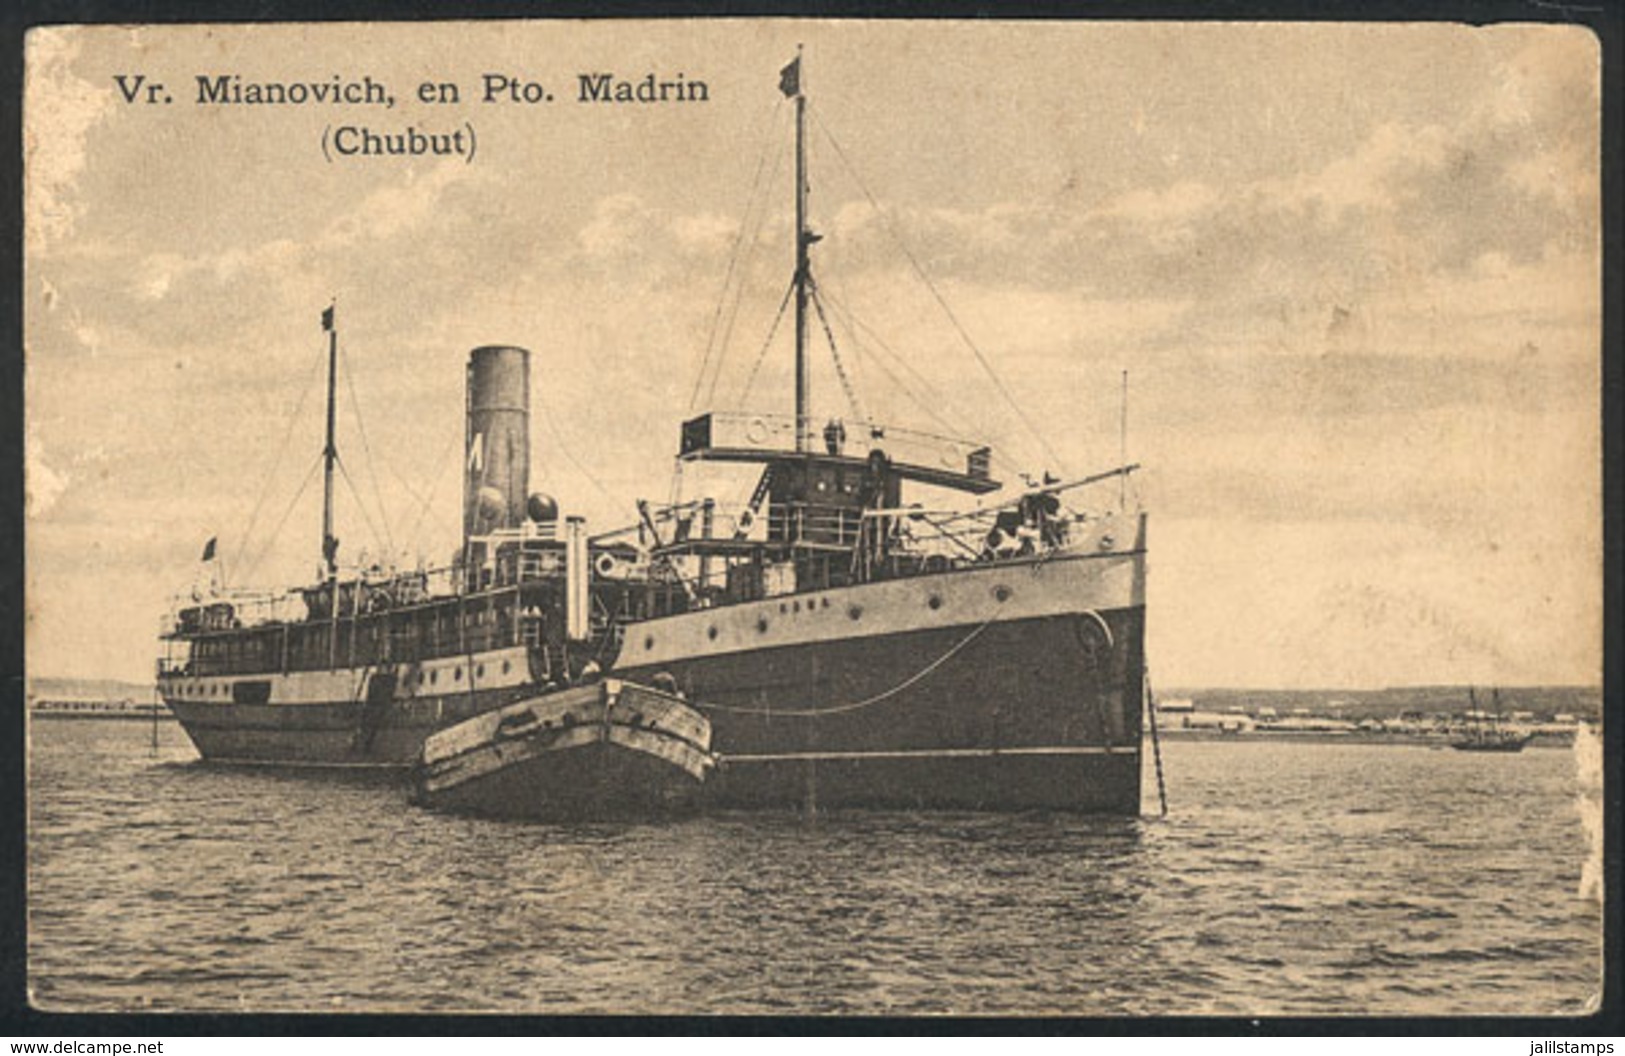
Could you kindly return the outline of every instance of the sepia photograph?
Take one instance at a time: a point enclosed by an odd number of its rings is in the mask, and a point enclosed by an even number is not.
[[[1587,27],[1559,24],[931,21],[703,18],[34,26],[24,41],[23,242],[27,1003],[39,1013],[342,1013],[541,1016],[1588,1017],[1604,992],[1601,44]]]

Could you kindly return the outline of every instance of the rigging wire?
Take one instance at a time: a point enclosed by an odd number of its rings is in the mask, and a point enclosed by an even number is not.
[[[713,315],[705,349],[688,405],[690,412],[694,409],[714,352],[718,353],[717,368],[720,372],[722,353],[716,346],[719,325],[737,267],[741,258],[741,249],[745,244],[745,236],[750,227],[750,215],[758,200],[758,194],[762,184],[762,177],[773,142],[777,139],[770,128],[764,137],[752,183],[730,253],[729,261]],[[782,101],[777,99],[770,116],[775,116],[780,112]]]
[[[386,510],[376,472],[376,460],[371,451],[361,414],[359,398],[356,389],[353,373],[348,361],[349,356],[341,356],[343,371],[350,394],[350,408],[356,424],[374,493],[374,497],[383,529],[383,542],[388,554],[393,555],[394,547]],[[365,513],[360,494],[352,483],[352,494]]]
[[[534,395],[542,411],[542,416],[560,451],[573,466],[606,498],[616,502],[617,497],[610,492],[575,456],[570,450],[547,407],[539,389]]]
[[[855,419],[873,424],[871,419],[864,414],[856,393],[841,358],[834,335],[824,308],[817,283],[812,282],[810,274],[808,280],[809,291],[817,314],[828,342],[835,369]]]
[[[372,536],[374,545],[382,546],[384,542],[371,516],[367,510],[359,491],[349,473],[347,466],[342,458],[335,458],[335,462],[349,489],[363,520]]]
[[[826,137],[872,207],[880,217],[917,275],[941,308],[954,329],[1003,398],[1057,466],[1064,468],[1063,461],[1030,417],[1015,399],[940,292],[902,238],[889,214],[882,209],[839,143],[815,111],[814,120]]]
[[[420,507],[408,538],[415,544],[419,542],[423,523],[431,509],[440,484],[446,476],[446,469],[451,463],[450,455],[458,443],[458,437],[453,433],[435,464],[441,466],[430,486],[426,497],[422,498]],[[457,535],[458,531],[454,530],[452,534]]]
[[[750,269],[747,264],[736,287],[734,300],[719,348],[715,367],[707,390],[706,403],[714,403],[717,386],[722,374],[722,364],[725,358],[743,301],[744,284]],[[768,215],[764,194],[754,229],[747,244],[753,248],[758,244]],[[780,151],[775,156],[774,164],[768,180],[769,185],[775,182],[783,161],[784,152]]]
[[[795,282],[792,278],[779,305],[774,320],[758,354],[735,406],[739,409],[743,409],[777,331],[785,315],[788,304],[795,288]]]
[[[298,502],[314,478],[316,472],[322,465],[325,456],[319,453],[313,460],[311,466],[270,535],[268,540],[249,566],[244,578],[251,578],[270,551],[272,545],[291,515]]]
[[[320,372],[319,368],[325,357],[325,353],[312,359],[312,365],[288,422],[271,467],[265,478],[259,495],[252,509],[247,524],[235,553],[232,567],[240,567],[249,549],[249,542],[265,502],[269,498],[272,486],[283,459],[287,453],[293,432],[298,423],[299,415]],[[276,532],[270,541],[274,542]]]
[[[854,313],[841,300],[825,291],[826,296],[839,321],[845,325],[855,344],[861,344],[858,329],[866,331],[873,343],[871,347],[883,352],[919,383],[924,392],[924,398],[894,372],[877,356],[871,356],[868,361],[880,369],[896,386],[898,390],[948,433],[956,435],[978,431],[944,417],[943,412],[950,409],[946,398],[902,356],[889,347],[881,335]]]

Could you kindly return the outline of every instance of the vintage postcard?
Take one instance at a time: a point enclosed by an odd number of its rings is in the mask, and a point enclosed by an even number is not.
[[[704,20],[40,26],[26,37],[25,324],[30,1001],[48,1011],[978,1015],[1586,1015],[1602,994],[1602,669],[1600,48],[1586,28],[1550,25]]]

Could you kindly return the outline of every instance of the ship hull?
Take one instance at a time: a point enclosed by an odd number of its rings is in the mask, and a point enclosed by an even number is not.
[[[697,793],[714,763],[709,746],[710,724],[678,698],[619,681],[608,681],[526,699],[450,727],[428,737],[414,772],[414,799],[422,806],[448,811],[527,820],[572,820],[661,815],[684,811],[696,805]]]
[[[350,699],[294,704],[221,704],[172,699],[169,705],[204,760],[217,763],[288,767],[406,768],[412,765],[426,738],[436,730],[519,699],[520,692],[493,688],[453,696],[390,701],[381,714],[370,713],[366,703]]]
[[[641,683],[669,674],[693,707],[710,721],[719,765],[700,791],[701,804],[723,808],[830,808],[856,806],[990,810],[1047,809],[1134,814],[1140,809],[1141,704],[1143,695],[1144,553],[1140,549],[1054,560],[1016,561],[687,613],[630,626],[614,676]],[[205,759],[284,766],[410,766],[432,732],[537,692],[516,669],[512,683],[435,696],[404,675],[390,696],[377,694],[364,671],[335,672],[332,689],[308,688],[301,703],[279,701],[276,687],[263,704],[194,700],[167,691],[165,697]]]
[[[766,652],[691,660],[664,665],[713,726],[713,742],[724,761],[704,790],[706,801],[723,807],[923,807],[973,809],[1067,809],[1135,814],[1139,808],[1139,678],[1131,664],[1102,665],[1088,652],[1098,630],[1092,615],[1038,617],[990,625],[965,625],[799,645]],[[1124,609],[1102,616],[1122,632],[1137,631],[1142,613]]]

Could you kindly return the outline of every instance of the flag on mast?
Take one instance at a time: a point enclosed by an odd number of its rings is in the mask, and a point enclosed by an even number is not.
[[[800,55],[781,70],[779,90],[787,97],[796,97],[800,92]]]
[[[332,305],[323,310],[321,318],[323,330],[329,332],[334,331],[334,317],[335,307]]]
[[[217,541],[217,537],[211,537],[206,543],[202,553],[201,561],[206,563],[215,559]]]

